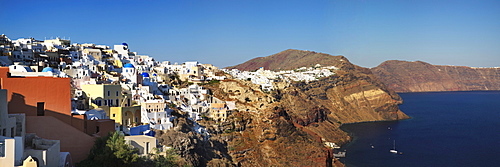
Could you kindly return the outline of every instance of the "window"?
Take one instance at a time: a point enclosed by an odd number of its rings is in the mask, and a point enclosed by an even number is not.
[[[44,109],[45,111],[44,106],[44,102],[37,102],[37,116],[44,116]]]
[[[119,106],[120,105],[119,100],[120,99],[116,99],[116,105]]]
[[[116,115],[114,114],[112,114],[113,119]]]
[[[116,91],[116,96],[119,96],[118,91]]]
[[[107,100],[105,100],[104,103],[104,105],[108,105],[107,102]]]
[[[110,96],[110,91],[107,91],[107,96]]]

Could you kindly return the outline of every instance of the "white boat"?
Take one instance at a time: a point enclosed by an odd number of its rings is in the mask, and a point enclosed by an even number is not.
[[[395,141],[394,139],[393,147],[394,148],[390,150],[390,154],[391,153],[397,154],[398,152],[395,148]]]
[[[333,154],[335,158],[341,158],[345,157],[346,152],[344,151],[345,152],[339,151],[340,152],[336,153]]]

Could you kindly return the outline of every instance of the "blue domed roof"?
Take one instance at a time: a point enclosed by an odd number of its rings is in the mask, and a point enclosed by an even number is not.
[[[157,74],[153,74],[153,76],[157,76]]]
[[[50,67],[46,67],[41,71],[44,72],[53,72],[53,69]]]
[[[147,78],[145,77],[150,77],[148,73],[146,72],[144,72],[140,75],[142,75],[142,77]]]
[[[134,66],[132,64],[128,63],[123,66],[125,68],[134,68]]]

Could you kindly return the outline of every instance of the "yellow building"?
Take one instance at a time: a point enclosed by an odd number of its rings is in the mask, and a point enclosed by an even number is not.
[[[209,116],[210,117],[215,120],[221,122],[225,122],[229,114],[228,109],[225,103],[210,103]]]
[[[102,84],[98,85],[81,85],[82,91],[87,94],[86,95],[92,99],[93,104],[97,106],[97,107],[106,106],[112,107],[125,106],[130,106],[131,102],[130,97],[129,99],[127,95],[122,94],[122,90],[121,85],[111,85]]]
[[[122,90],[121,85],[111,85],[102,84],[98,85],[83,85],[81,86],[82,90],[91,100],[91,106],[94,108],[101,108],[105,110],[109,117],[109,107],[127,107],[132,105],[131,96],[131,94],[122,94]]]
[[[101,61],[102,59],[102,51],[99,49],[94,49],[86,48],[84,49],[83,50],[83,54],[86,55],[90,55],[95,59]]]
[[[162,100],[147,100],[147,101],[141,104],[145,110],[148,112],[146,113],[157,112],[164,112],[166,107],[166,103]]]
[[[109,118],[115,120],[115,122],[126,127],[133,127],[140,124],[141,120],[141,106],[133,106],[129,107],[110,107],[109,112]]]

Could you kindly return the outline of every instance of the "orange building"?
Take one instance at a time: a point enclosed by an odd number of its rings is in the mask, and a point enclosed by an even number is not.
[[[109,132],[114,131],[114,120],[87,120],[85,115],[72,115],[71,110],[70,78],[40,77],[13,77],[9,76],[9,67],[0,67],[0,89],[8,89],[7,97],[9,114],[22,113],[26,114],[26,133],[34,133],[43,138],[61,141],[61,151],[71,153],[74,162],[78,162],[86,158],[90,150],[94,143],[95,137],[107,135]]]
[[[8,77],[9,68],[5,67],[0,67],[0,89],[8,89],[8,103],[9,113],[13,114],[16,113],[24,113],[28,116],[52,116],[66,123],[71,125],[71,106],[70,83],[70,78],[39,77]]]

